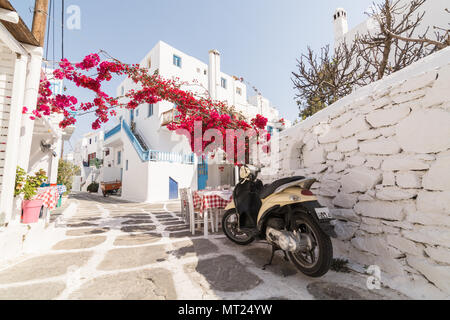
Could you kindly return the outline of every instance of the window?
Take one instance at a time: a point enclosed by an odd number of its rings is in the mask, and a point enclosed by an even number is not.
[[[137,107],[136,112],[136,117],[140,116],[139,115],[139,110]]]
[[[147,66],[149,70],[151,67],[151,59],[149,56],[147,63]]]
[[[105,156],[109,156],[110,152],[109,148],[108,150],[107,148],[105,151]]]
[[[182,62],[182,61],[181,57],[178,56],[174,54],[173,57],[173,64],[176,66],[181,68]]]
[[[221,78],[221,87],[225,89],[227,88],[227,80],[225,78]]]
[[[153,104],[149,104],[148,107],[148,117],[154,116],[153,115],[154,111]]]
[[[92,139],[89,139],[89,144],[92,144]]]
[[[124,86],[122,86],[121,89],[121,95],[124,95]]]
[[[126,160],[126,171],[128,171],[128,160]]]
[[[200,73],[200,68],[195,69],[197,70],[197,73]]]
[[[95,142],[97,142],[97,137],[95,137]]]
[[[267,129],[268,132],[271,136],[273,132],[273,127],[272,126],[268,126]]]
[[[117,164],[120,165],[121,163],[121,151],[118,151],[117,156]]]
[[[207,75],[207,72],[205,68],[204,71],[204,75]]]
[[[236,87],[236,92],[238,95],[242,95],[242,89],[238,87]]]

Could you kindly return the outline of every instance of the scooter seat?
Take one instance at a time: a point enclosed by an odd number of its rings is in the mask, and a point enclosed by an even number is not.
[[[267,198],[269,196],[274,193],[277,188],[284,185],[292,182],[302,180],[306,178],[301,176],[300,176],[296,176],[294,177],[284,178],[276,181],[271,184],[265,185],[260,193],[260,198],[263,199]]]

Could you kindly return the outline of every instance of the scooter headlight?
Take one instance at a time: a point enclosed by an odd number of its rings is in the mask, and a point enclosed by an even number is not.
[[[289,197],[290,201],[298,201],[300,198],[296,195],[292,195]]]

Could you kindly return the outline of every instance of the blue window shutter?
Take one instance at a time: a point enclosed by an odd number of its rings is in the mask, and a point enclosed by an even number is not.
[[[181,57],[178,56],[174,54],[173,57],[173,64],[176,66],[181,68],[181,64],[182,60]]]
[[[153,115],[154,111],[153,108],[153,104],[149,104],[148,107],[148,117],[154,116]]]

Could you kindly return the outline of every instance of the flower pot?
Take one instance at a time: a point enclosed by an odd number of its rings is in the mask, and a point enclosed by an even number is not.
[[[43,204],[43,200],[24,200],[22,204],[22,217],[21,222],[25,224],[34,223],[38,222],[41,208]]]

